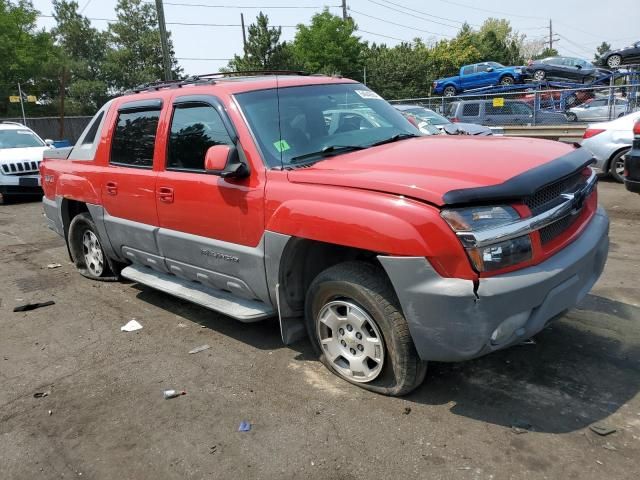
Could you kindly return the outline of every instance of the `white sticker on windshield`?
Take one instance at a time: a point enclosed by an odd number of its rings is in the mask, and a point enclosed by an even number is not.
[[[31,135],[31,132],[26,130],[17,130],[16,133],[18,134],[27,135]]]
[[[361,98],[366,99],[383,99],[378,94],[372,91],[368,90],[355,90],[355,93],[359,95]]]

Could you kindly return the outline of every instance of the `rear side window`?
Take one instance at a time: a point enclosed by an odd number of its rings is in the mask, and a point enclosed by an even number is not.
[[[123,111],[119,113],[112,141],[110,163],[118,165],[146,168],[151,168],[153,164],[153,155],[160,110],[149,110]]]
[[[479,114],[479,104],[475,103],[470,103],[468,104],[464,104],[463,107],[462,112],[462,116],[478,116]]]
[[[98,115],[96,115],[92,121],[90,126],[86,133],[82,139],[82,145],[90,145],[94,143],[99,127],[102,121],[104,115],[104,111],[100,111]]]
[[[231,145],[231,140],[219,114],[213,107],[207,104],[196,103],[177,106],[174,111],[169,142],[167,169],[200,171],[204,171],[204,160],[209,147],[220,144]]]

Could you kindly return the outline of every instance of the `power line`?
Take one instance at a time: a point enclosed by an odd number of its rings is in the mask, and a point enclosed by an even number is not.
[[[364,30],[360,29],[357,30],[357,31],[377,36],[395,40],[406,43],[412,43],[412,41],[391,36],[377,33]]]
[[[393,25],[408,29],[426,33],[438,36],[449,37],[449,36],[439,33],[426,30],[397,23],[384,19],[360,12],[356,10],[349,8],[350,11],[362,16],[370,18],[387,23]]]
[[[368,0],[369,2],[382,7],[390,10],[417,18],[432,23],[452,28],[458,29],[460,27],[455,25],[451,25],[433,20],[419,15],[415,13],[411,13],[394,8],[378,2],[374,0]]]
[[[463,24],[467,23],[471,26],[479,27],[479,25],[471,24],[465,21],[461,21],[449,18],[437,16],[423,11],[412,8],[406,7],[403,5],[387,0],[386,3],[390,4],[408,11],[433,18]],[[383,6],[385,5],[380,5]]]
[[[176,57],[177,60],[196,61],[228,61],[233,60],[230,58],[212,58],[192,57]]]
[[[168,2],[163,2],[167,5],[185,7],[220,8],[233,9],[310,9],[333,8],[341,8],[341,5],[296,6],[267,5],[249,6],[227,5],[216,5],[196,3]],[[144,2],[148,4],[152,2]]]
[[[515,14],[492,10],[480,8],[448,0],[440,0],[441,2],[457,6],[474,10],[480,11],[497,14],[501,15],[521,18],[538,19],[546,20],[545,17],[532,16]]]
[[[166,25],[189,26],[221,27],[240,27],[242,24],[226,24],[204,23],[178,22],[166,22]],[[94,21],[116,22],[119,20],[111,18],[85,17],[89,20]],[[297,28],[297,25],[274,25],[275,27],[290,28]],[[51,15],[45,15],[41,14],[37,17],[50,18],[55,18]]]

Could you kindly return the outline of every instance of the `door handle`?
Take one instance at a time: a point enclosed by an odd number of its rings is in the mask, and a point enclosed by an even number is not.
[[[118,191],[117,187],[117,183],[112,181],[110,181],[105,184],[107,194],[115,196],[115,194],[116,196]]]
[[[164,203],[173,203],[174,199],[174,192],[173,188],[169,187],[159,187],[158,192],[159,200]]]

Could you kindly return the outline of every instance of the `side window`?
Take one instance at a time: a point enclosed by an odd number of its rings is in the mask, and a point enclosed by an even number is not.
[[[464,75],[466,75],[473,74],[475,70],[475,65],[471,65],[463,68],[462,73]]]
[[[485,105],[486,115],[505,115],[510,114],[511,109],[509,103],[505,103],[504,106],[500,106],[498,107],[494,106],[492,102],[487,102]]]
[[[90,126],[88,130],[82,139],[82,145],[90,145],[94,143],[98,129],[99,125],[101,124],[104,113],[102,110],[92,121]]]
[[[118,165],[147,168],[152,168],[154,148],[160,110],[149,110],[123,111],[119,113],[112,140],[110,163]]]
[[[512,103],[511,106],[511,112],[512,114],[523,115],[530,115],[532,112],[530,108],[526,105],[521,103]]]
[[[204,171],[204,162],[206,153],[209,147],[221,144],[230,145],[232,142],[219,114],[212,106],[200,103],[195,103],[176,106],[172,119],[166,169]]]
[[[479,115],[479,104],[477,103],[469,103],[463,105],[462,114],[462,116],[472,116],[474,117]]]

